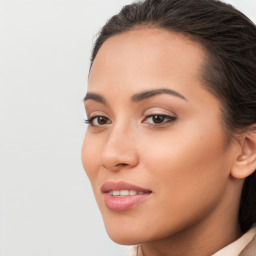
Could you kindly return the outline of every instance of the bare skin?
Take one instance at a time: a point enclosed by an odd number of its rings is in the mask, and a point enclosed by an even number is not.
[[[144,256],[170,256],[170,251],[172,256],[202,256],[211,255],[236,239],[241,235],[237,217],[241,190],[245,174],[236,179],[234,172],[237,160],[243,152],[240,141],[228,141],[221,122],[220,103],[217,98],[205,89],[200,72],[205,59],[205,53],[199,45],[180,35],[159,29],[141,28],[112,37],[105,42],[96,57],[89,76],[88,93],[93,93],[101,97],[89,97],[84,101],[88,118],[93,118],[92,123],[88,126],[82,150],[82,161],[93,188],[107,231],[112,240],[121,244],[141,244]],[[125,181],[153,191],[149,197],[129,210],[118,212],[109,209],[105,204],[101,189],[102,184],[107,181]],[[137,95],[150,90],[163,90],[153,96],[143,98]]]

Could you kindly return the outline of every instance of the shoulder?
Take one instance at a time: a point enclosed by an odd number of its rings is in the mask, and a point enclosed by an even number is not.
[[[239,255],[240,256],[255,256],[256,254],[256,234],[253,238],[241,252]]]

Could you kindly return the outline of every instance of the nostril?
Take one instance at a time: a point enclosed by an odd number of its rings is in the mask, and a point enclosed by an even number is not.
[[[115,166],[127,166],[129,164],[124,163],[120,163]]]
[[[135,167],[138,163],[139,158],[138,157],[135,151],[124,152],[123,154],[120,153],[116,151],[107,150],[102,153],[102,155],[100,161],[101,166],[105,168],[104,169],[116,171],[120,169],[125,168],[125,169],[129,167],[131,168]]]
[[[115,165],[116,165],[113,167],[113,169],[118,168],[118,167],[125,167],[125,166],[128,166],[128,164],[125,163],[120,163]],[[104,164],[102,165],[105,169],[109,169],[106,165],[104,165]],[[110,169],[111,169],[111,168]]]

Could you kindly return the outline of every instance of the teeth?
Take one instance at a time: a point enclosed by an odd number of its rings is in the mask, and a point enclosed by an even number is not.
[[[129,190],[121,190],[120,192],[120,196],[128,196],[129,194]]]
[[[108,193],[114,196],[130,196],[138,194],[144,194],[143,192],[139,192],[132,190],[120,190],[116,191],[109,191]]]
[[[120,191],[113,191],[113,195],[115,196],[119,196],[120,195]]]
[[[136,195],[137,193],[137,191],[131,190],[129,192],[130,195]]]

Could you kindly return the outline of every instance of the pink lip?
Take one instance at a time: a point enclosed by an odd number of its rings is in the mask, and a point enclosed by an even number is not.
[[[142,188],[132,184],[121,181],[119,182],[107,181],[109,182],[105,182],[101,188],[102,193],[104,193],[104,200],[106,205],[110,210],[115,211],[124,211],[128,210],[132,208],[136,205],[143,201],[151,195],[152,191],[148,189]],[[108,193],[109,191],[113,191],[116,190],[133,190],[138,192],[142,192],[145,194],[140,194],[125,196],[114,196]]]
[[[140,187],[123,181],[116,182],[110,181],[108,181],[104,183],[101,188],[101,191],[104,193],[115,190],[134,190],[139,192],[143,192],[147,193],[152,192],[151,190],[143,188]]]

